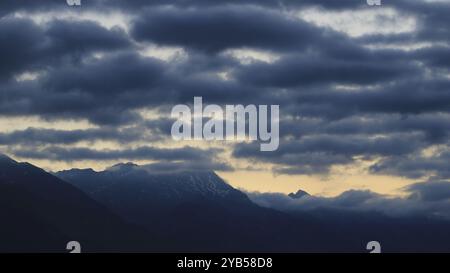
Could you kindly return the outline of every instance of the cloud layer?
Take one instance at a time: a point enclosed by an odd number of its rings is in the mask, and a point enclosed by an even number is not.
[[[101,160],[134,160],[222,162],[218,157],[229,151],[231,158],[272,165],[273,172],[287,174],[328,175],[334,166],[344,166],[360,161],[372,162],[367,172],[418,179],[448,179],[450,104],[449,3],[399,0],[376,9],[367,6],[363,0],[335,1],[253,1],[126,1],[88,1],[76,9],[67,6],[64,1],[41,1],[37,4],[26,1],[5,1],[0,4],[0,94],[0,116],[5,119],[35,117],[48,121],[59,120],[85,120],[92,128],[72,130],[50,129],[31,124],[30,128],[5,131],[0,134],[2,150],[18,157],[59,161]],[[272,153],[261,153],[254,143],[238,143],[225,149],[185,147],[166,148],[170,123],[167,110],[177,103],[192,103],[193,96],[203,96],[204,103],[233,104],[279,104],[281,111],[281,136],[280,149]],[[383,14],[374,16],[375,24],[381,24],[396,14],[408,15],[415,23],[413,29],[399,33],[393,30],[365,32],[355,38],[350,28],[344,31],[314,23],[301,16],[306,11],[317,17],[361,12]],[[93,19],[89,14],[105,15],[118,14],[123,24],[114,24],[105,19]],[[79,145],[101,141],[114,142],[114,147],[100,149]],[[222,164],[206,164],[210,168],[231,169],[229,162]],[[361,28],[361,22],[355,17],[352,28]],[[144,115],[144,111],[153,111],[151,121]]]
[[[250,199],[261,206],[273,208],[283,211],[291,212],[310,211],[316,211],[353,212],[376,212],[393,217],[427,217],[450,220],[450,183],[443,181],[428,181],[410,185],[404,189],[406,196],[401,198],[378,194],[370,191],[352,190],[347,191],[338,196],[330,198],[307,195],[297,198],[292,198],[284,194],[272,193],[248,193]]]

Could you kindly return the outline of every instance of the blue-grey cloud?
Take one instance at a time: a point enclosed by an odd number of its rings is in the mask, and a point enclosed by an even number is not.
[[[320,0],[277,1],[273,0],[213,1],[200,0],[170,1],[100,1],[84,1],[80,8],[68,7],[64,1],[1,1],[0,6],[0,98],[0,114],[2,118],[36,116],[48,120],[60,119],[85,120],[98,125],[99,129],[73,131],[31,129],[0,134],[0,142],[12,149],[21,148],[23,152],[35,151],[35,156],[72,160],[88,157],[109,159],[134,158],[132,154],[55,151],[53,145],[69,145],[82,141],[109,140],[120,143],[169,137],[170,124],[167,109],[177,103],[191,103],[193,96],[203,96],[205,103],[230,104],[279,104],[281,108],[281,145],[279,150],[271,154],[260,153],[247,144],[236,145],[233,153],[235,157],[276,164],[273,171],[291,174],[325,174],[336,164],[349,164],[359,160],[379,158],[379,162],[369,169],[372,173],[419,178],[434,177],[442,179],[450,178],[445,166],[447,158],[445,151],[424,158],[422,151],[440,145],[442,151],[448,150],[450,92],[448,44],[450,3],[400,0],[383,4],[377,11],[389,8],[416,19],[416,27],[408,32],[371,33],[356,37],[308,22],[291,15],[308,7],[316,7],[318,12],[371,10],[363,0],[330,1]],[[127,31],[118,27],[106,28],[96,22],[80,18],[51,18],[44,23],[38,23],[25,16],[43,12],[64,14],[60,11],[99,13],[118,12],[131,17]],[[138,51],[148,44],[159,46],[175,46],[183,49],[183,55],[167,60],[145,57]],[[228,54],[228,49],[258,49],[278,57],[272,62],[255,61],[243,63]],[[137,111],[143,108],[151,108],[160,114],[160,120],[146,121]],[[134,135],[140,129],[151,134],[150,138]],[[36,76],[24,80],[17,77],[27,72]],[[124,125],[135,129],[125,132],[120,130]],[[395,45],[411,46],[408,50]],[[226,73],[226,80],[217,74]],[[26,15],[18,18],[17,11]]]
[[[370,191],[354,190],[347,191],[335,197],[319,197],[307,195],[300,198],[292,198],[286,195],[279,193],[248,193],[251,200],[264,207],[269,207],[288,212],[305,211],[316,211],[326,210],[356,212],[377,212],[388,216],[397,217],[405,217],[414,216],[427,217],[450,220],[450,182],[442,181],[429,181],[414,184],[405,188],[406,197],[394,197],[378,194]]]
[[[219,150],[217,149],[204,150],[190,147],[176,148],[171,149],[167,148],[158,148],[147,146],[142,146],[137,148],[125,149],[110,149],[96,150],[88,148],[66,148],[54,146],[40,149],[14,149],[11,151],[15,156],[34,159],[44,159],[65,161],[84,160],[115,160],[119,159],[124,160],[167,160],[171,161],[182,160],[199,160],[199,161],[212,159]]]

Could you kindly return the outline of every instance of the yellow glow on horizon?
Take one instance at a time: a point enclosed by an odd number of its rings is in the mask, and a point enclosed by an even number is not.
[[[140,141],[125,143],[118,143],[114,141],[97,140],[93,141],[83,141],[73,144],[56,146],[67,147],[88,148],[98,150],[117,150],[126,148],[131,149],[143,146],[149,146],[169,149],[187,147],[204,149],[215,148],[223,149],[223,151],[216,155],[218,160],[228,162],[237,170],[226,172],[222,171],[216,172],[233,186],[248,191],[271,192],[279,192],[286,193],[295,192],[300,189],[304,190],[311,194],[328,197],[337,195],[348,190],[370,190],[381,194],[402,195],[401,188],[418,181],[398,177],[374,175],[367,172],[367,168],[376,161],[357,160],[354,164],[336,166],[332,168],[329,175],[288,175],[274,174],[271,170],[274,166],[270,164],[253,162],[253,160],[237,159],[232,156],[233,141],[214,141],[210,142],[200,141],[174,141],[169,138],[151,142]],[[17,130],[22,130],[30,127],[51,129],[68,130],[95,128],[95,126],[86,121],[60,120],[52,120],[48,121],[33,117],[8,118],[4,117],[0,119],[1,132],[5,133]],[[118,163],[130,161],[139,165],[155,163],[151,160],[82,160],[70,162],[41,159],[18,158],[13,156],[16,160],[29,162],[48,171],[56,171],[74,168],[90,168],[99,171]],[[145,118],[155,118],[159,117],[158,113],[150,110],[143,110],[139,112]],[[436,152],[436,147],[431,147],[423,153],[430,156]],[[42,147],[34,147],[37,149]]]
[[[292,193],[300,189],[314,195],[328,197],[336,196],[348,190],[370,190],[381,194],[392,195],[403,195],[401,189],[410,184],[417,182],[412,180],[396,177],[364,174],[347,177],[337,177],[332,180],[328,179],[322,179],[316,176],[296,175],[281,175],[275,176],[269,171],[266,172],[262,171],[239,171],[237,172],[218,172],[218,174],[234,187],[248,191]]]

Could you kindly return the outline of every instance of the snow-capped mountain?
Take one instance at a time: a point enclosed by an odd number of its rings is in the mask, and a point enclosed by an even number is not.
[[[293,193],[293,192],[288,194],[288,196],[294,199],[299,199],[305,196],[309,196],[311,195],[307,193],[307,192],[300,189],[300,190],[296,191],[298,192]]]
[[[57,176],[82,190],[94,199],[120,214],[124,218],[134,223],[141,224],[146,226],[153,225],[152,216],[147,219],[142,215],[160,216],[167,213],[178,207],[192,203],[208,203],[208,205],[220,206],[228,208],[238,206],[242,208],[255,206],[243,193],[235,189],[224,181],[212,171],[197,171],[175,170],[170,172],[149,170],[149,166],[140,166],[130,163],[116,165],[100,172],[96,172],[91,169],[75,169],[56,173]]]
[[[190,171],[173,168],[170,172],[149,166],[140,166],[130,163],[116,165],[100,173],[90,169],[76,169],[57,173],[59,178],[28,163],[19,163],[5,156],[0,156],[0,252],[21,251],[65,251],[65,244],[70,240],[80,241],[85,251],[99,251],[118,252],[131,251],[184,252],[188,251],[203,252],[315,252],[319,251],[334,252],[354,252],[365,251],[365,243],[375,238],[383,243],[385,251],[447,251],[450,240],[450,222],[417,217],[391,218],[376,212],[348,212],[330,209],[320,209],[308,212],[284,212],[258,206],[249,200],[245,194],[232,187],[211,171]]]

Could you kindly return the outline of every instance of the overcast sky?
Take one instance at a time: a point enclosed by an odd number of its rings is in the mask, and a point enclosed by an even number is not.
[[[399,194],[408,185],[423,181],[448,181],[450,174],[449,162],[450,100],[450,1],[384,0],[381,7],[368,6],[365,0],[266,0],[214,1],[206,0],[106,1],[82,0],[81,7],[69,7],[65,1],[6,1],[0,3],[0,150],[18,160],[28,161],[53,171],[75,167],[101,169],[119,162],[151,163],[184,165],[191,169],[213,169],[233,185],[251,191],[291,192],[301,188],[316,195],[333,196],[350,189],[366,189],[385,194]],[[280,148],[273,152],[261,152],[259,143],[186,141],[173,142],[170,135],[171,124],[170,111],[175,104],[193,102],[193,96],[202,96],[204,103],[227,104],[280,104]]]

